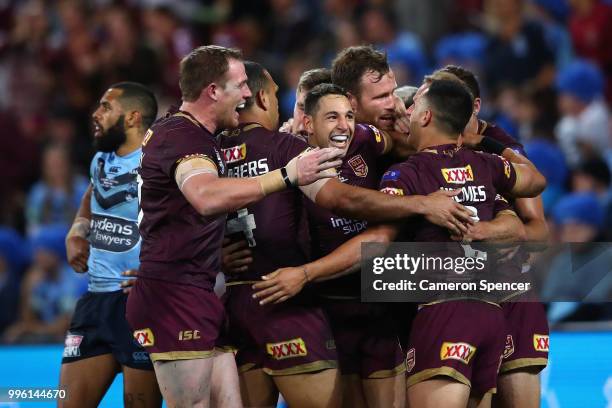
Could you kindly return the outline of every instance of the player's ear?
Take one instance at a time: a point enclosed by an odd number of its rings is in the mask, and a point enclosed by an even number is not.
[[[347,95],[350,103],[354,112],[355,111],[357,110],[357,99],[354,95],[349,92],[348,91]]]
[[[474,101],[474,114],[477,116],[481,108],[481,99],[479,98],[475,98]]]
[[[215,101],[218,101],[219,97],[219,93],[220,89],[218,85],[214,82],[210,84],[205,88],[202,91],[207,97]]]
[[[305,131],[309,134],[313,134],[314,132],[314,128],[312,118],[312,116],[308,115],[304,115],[303,120],[304,127]]]
[[[267,111],[269,108],[269,104],[270,102],[268,97],[264,89],[260,89],[257,93],[255,102],[257,103],[257,104],[262,110]]]
[[[125,119],[124,123],[126,128],[134,127],[138,127],[141,123],[142,121],[142,117],[139,111],[133,110],[132,110],[125,113]]]
[[[432,111],[428,109],[424,111],[419,119],[419,121],[422,127],[426,127],[427,126],[432,122],[433,116]]]

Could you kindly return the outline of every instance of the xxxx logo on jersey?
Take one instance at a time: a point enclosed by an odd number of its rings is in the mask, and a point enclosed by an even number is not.
[[[472,165],[468,165],[464,167],[454,168],[445,168],[441,169],[442,174],[444,178],[447,183],[458,184],[464,184],[468,181],[473,181],[474,179],[473,172],[471,166]]]
[[[225,159],[226,163],[230,164],[236,162],[246,159],[246,144],[243,144],[224,149],[222,149],[223,155]]]
[[[477,348],[467,343],[461,342],[456,343],[448,342],[444,342],[441,347],[440,356],[441,360],[446,360],[451,359],[460,361],[468,365],[470,361],[474,355]]]
[[[302,338],[296,338],[288,341],[276,343],[267,343],[266,347],[267,353],[277,360],[289,358],[307,356],[307,349],[305,343]]]

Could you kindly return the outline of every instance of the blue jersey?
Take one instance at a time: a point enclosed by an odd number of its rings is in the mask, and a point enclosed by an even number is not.
[[[141,148],[123,157],[117,156],[114,152],[108,153],[98,152],[93,158],[90,169],[92,187],[91,206],[92,219],[89,239],[90,243],[90,254],[88,262],[89,285],[88,290],[94,292],[107,292],[121,289],[120,282],[125,279],[121,274],[124,270],[133,269],[138,269],[141,241],[137,223],[138,213],[138,200],[137,175],[141,153]]]

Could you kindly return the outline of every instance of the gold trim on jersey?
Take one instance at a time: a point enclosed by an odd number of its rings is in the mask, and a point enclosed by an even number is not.
[[[262,369],[266,374],[271,375],[287,375],[307,373],[315,371],[320,371],[328,369],[338,369],[338,364],[336,360],[320,360],[314,362],[298,365],[285,369],[275,370],[264,367]]]
[[[176,351],[157,353],[149,353],[150,358],[152,362],[159,361],[185,360],[198,359],[208,358],[212,357],[215,352],[214,348],[213,350],[199,351]]]
[[[199,127],[203,126],[196,120],[192,117],[191,116],[179,111],[179,112],[174,113],[172,116],[177,116],[182,117],[187,119],[194,124]]]
[[[446,376],[451,378],[470,387],[471,387],[471,381],[456,369],[446,366],[441,367],[428,369],[423,370],[408,377],[406,383],[407,387],[409,387],[416,384],[427,380],[437,376]]]
[[[247,363],[238,367],[238,372],[241,374],[245,372],[249,371],[257,367],[255,363]]]
[[[376,371],[370,374],[367,378],[370,379],[380,379],[394,377],[400,374],[402,374],[406,372],[406,367],[404,363],[401,363],[401,364],[392,369],[388,370],[382,370]]]
[[[500,368],[500,374],[504,373],[521,368],[529,367],[534,366],[541,366],[545,367],[548,363],[548,359],[543,357],[539,358],[522,358],[510,361],[502,364]]]

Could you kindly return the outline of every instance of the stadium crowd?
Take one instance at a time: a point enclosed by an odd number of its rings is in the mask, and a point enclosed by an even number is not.
[[[105,88],[119,81],[139,81],[154,90],[162,112],[180,99],[178,68],[181,58],[199,44],[217,44],[241,49],[245,58],[265,65],[279,85],[281,121],[292,116],[297,82],[304,70],[328,65],[340,49],[365,42],[386,51],[399,85],[419,85],[428,72],[448,64],[464,65],[479,75],[484,103],[480,116],[495,123],[524,144],[529,157],[549,182],[543,196],[545,211],[556,241],[608,241],[612,236],[612,201],[610,169],[612,165],[612,121],[609,114],[612,92],[612,2],[601,0],[399,0],[278,0],[262,1],[218,0],[204,1],[107,0],[9,1],[0,2],[0,126],[3,142],[0,151],[0,276],[0,340],[5,343],[62,341],[74,304],[87,287],[86,278],[73,272],[66,261],[64,240],[88,183],[88,166],[93,154],[91,114]],[[578,313],[580,319],[598,319],[607,316],[596,313]]]

